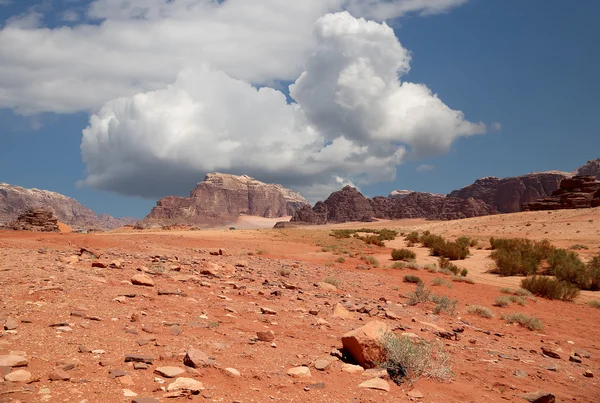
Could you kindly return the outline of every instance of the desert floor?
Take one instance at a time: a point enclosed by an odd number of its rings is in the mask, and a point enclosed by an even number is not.
[[[554,393],[559,401],[600,402],[600,309],[587,306],[588,300],[600,300],[600,293],[584,292],[574,303],[528,298],[525,305],[492,306],[502,287],[518,287],[521,278],[501,277],[486,272],[494,264],[489,258],[489,236],[548,239],[556,246],[567,248],[579,243],[588,247],[577,251],[585,261],[600,251],[600,209],[553,212],[518,213],[445,222],[417,220],[385,221],[272,230],[273,220],[242,217],[233,230],[177,231],[135,231],[128,229],[98,234],[0,232],[0,324],[12,318],[17,328],[0,332],[0,355],[17,354],[28,358],[26,369],[33,376],[28,383],[0,381],[0,402],[132,402],[131,394],[170,402],[164,389],[175,380],[153,373],[159,367],[178,367],[185,371],[179,376],[196,379],[204,385],[201,394],[172,399],[215,402],[397,402],[406,401],[441,402],[524,401],[516,395],[541,390]],[[358,387],[374,376],[370,371],[350,373],[341,370],[344,363],[330,353],[342,347],[340,336],[373,320],[383,321],[398,333],[409,332],[425,340],[439,340],[450,355],[454,375],[446,381],[421,379],[411,385],[397,385],[388,378],[389,392]],[[332,228],[392,228],[403,232],[428,230],[452,239],[463,235],[478,239],[478,245],[459,266],[467,268],[475,284],[452,282],[449,276],[424,270],[391,269],[390,249],[406,246],[402,236],[382,247],[368,246],[356,239],[337,239],[329,235]],[[416,286],[402,281],[405,274],[417,274],[432,292],[458,301],[455,313],[433,314],[433,302],[408,307],[407,296]],[[501,315],[517,311],[543,320],[544,328],[538,332],[505,323]],[[192,369],[183,365],[184,354],[191,348],[200,349],[216,361],[205,368]],[[154,359],[144,370],[123,361],[127,354],[145,354]],[[495,313],[491,320],[465,312],[468,305],[484,305]],[[293,378],[286,373],[291,367],[309,366],[311,378]],[[154,280],[154,287],[132,285],[132,276],[144,273]],[[413,247],[419,264],[436,263],[425,248]],[[69,381],[49,381],[49,374],[66,365]],[[361,256],[375,256],[380,265],[364,271]],[[568,357],[579,349],[590,353],[581,363],[571,362]],[[274,341],[256,341],[258,331],[273,330]],[[337,303],[348,308],[346,319],[332,314]],[[457,331],[456,339],[439,338],[440,330]],[[316,359],[331,361],[324,371],[313,368]],[[555,350],[561,358],[551,358],[541,353],[542,347]],[[447,279],[451,287],[431,285],[435,278]],[[334,290],[322,285],[324,279],[338,286]],[[80,252],[82,247],[95,252],[99,258]],[[241,376],[232,376],[225,368],[235,368]],[[221,248],[227,251],[222,255],[213,255]],[[595,377],[583,377],[588,369]]]

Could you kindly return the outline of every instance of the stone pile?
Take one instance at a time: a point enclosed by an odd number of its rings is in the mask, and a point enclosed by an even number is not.
[[[59,232],[58,219],[53,213],[52,211],[42,208],[35,208],[29,210],[22,214],[14,221],[6,225],[7,229],[26,231],[51,232]]]
[[[568,209],[591,208],[600,206],[600,182],[593,176],[575,176],[561,181],[559,189],[553,192],[552,196],[539,199],[537,201],[523,204],[523,211],[549,210]]]

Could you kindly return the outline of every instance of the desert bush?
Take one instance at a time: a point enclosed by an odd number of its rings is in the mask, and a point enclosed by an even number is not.
[[[336,287],[339,287],[341,283],[342,282],[338,279],[333,277],[327,277],[322,281],[325,283],[327,283]]]
[[[499,291],[506,294],[510,294],[518,296],[527,297],[531,296],[532,294],[531,292],[522,288],[515,289],[507,288],[503,288]]]
[[[406,268],[407,264],[406,262],[402,262],[398,261],[400,262],[394,262],[391,267],[393,269],[402,269]]]
[[[337,263],[343,263],[345,262],[345,258],[343,257],[338,257],[336,260]]]
[[[555,249],[550,255],[547,260],[549,267],[549,273],[555,276],[559,280],[565,281],[573,284],[582,289],[588,288],[588,277],[585,264],[580,260],[576,253],[562,249]]]
[[[595,308],[600,308],[600,301],[596,300],[593,300],[588,302],[588,305]]]
[[[475,281],[471,278],[459,276],[453,276],[452,279],[453,282],[463,282],[469,284],[475,284]]]
[[[448,288],[453,288],[453,284],[447,280],[442,278],[435,278],[431,283],[432,286],[441,286],[443,285],[447,287]]]
[[[413,231],[406,235],[405,240],[413,244],[419,242],[419,234],[417,231]]]
[[[527,239],[521,238],[491,238],[490,240],[492,250],[491,257],[496,262],[496,267],[491,272],[504,276],[527,275],[532,275],[536,274],[543,259],[546,259],[554,249],[547,240],[538,242],[533,242]]]
[[[373,256],[367,256],[365,259],[366,262],[370,264],[376,268],[378,268],[380,265],[378,260]]]
[[[438,380],[448,380],[452,375],[452,370],[450,362],[450,357],[444,350],[443,344],[437,340],[431,341],[422,340],[416,341],[406,336],[400,336],[390,332],[383,336],[383,344],[385,351],[386,361],[379,365],[386,369],[390,377],[395,383],[400,384],[406,381],[409,385],[421,378],[432,378]]]
[[[467,257],[469,252],[468,248],[468,244],[466,245],[459,244],[458,242],[452,242],[446,241],[442,239],[442,242],[436,242],[430,247],[430,251],[432,256],[437,256],[444,257],[450,260],[462,260]]]
[[[289,277],[291,273],[291,271],[289,268],[285,267],[281,267],[280,269],[279,267],[278,274],[281,276],[285,277]]]
[[[459,270],[458,266],[454,265],[448,258],[441,256],[440,256],[438,260],[438,263],[441,269],[443,269],[447,270],[452,274],[459,274]]]
[[[457,238],[456,243],[458,244],[465,247],[469,247],[471,243],[471,239],[465,236],[464,236]]]
[[[460,275],[463,277],[466,277],[468,274],[468,270],[465,268],[464,268],[460,271]]]
[[[416,263],[416,261],[412,260],[414,261],[408,261],[410,262],[406,263],[405,268],[413,270],[421,270],[422,268],[422,266]]]
[[[530,330],[539,330],[543,329],[543,322],[539,318],[531,317],[525,315],[521,313],[513,313],[506,315],[501,316],[506,322],[510,324],[515,323]]]
[[[575,244],[570,247],[571,250],[580,250],[585,249],[583,250],[588,250],[589,248],[588,246],[581,244]]]
[[[385,243],[376,235],[370,235],[362,237],[357,237],[367,244],[372,244],[378,246],[385,246]]]
[[[422,267],[426,270],[431,273],[436,273],[439,271],[436,265],[434,264],[426,264]]]
[[[600,253],[591,259],[588,263],[586,269],[589,282],[588,287],[591,291],[596,291],[600,290]]]
[[[495,301],[494,306],[502,307],[506,307],[507,306],[511,303],[516,303],[522,306],[524,306],[526,301],[523,297],[520,297],[515,295],[512,295],[508,296],[499,296],[495,298]]]
[[[401,260],[408,261],[416,258],[416,253],[408,249],[402,248],[404,249],[393,249],[391,253],[392,260],[396,261]]]
[[[470,242],[469,246],[472,247],[477,247],[478,245],[478,240],[476,239],[471,239]]]
[[[422,281],[420,278],[420,277],[413,275],[405,275],[403,279],[404,282],[409,283],[419,284],[423,282]]]
[[[533,294],[544,298],[561,300],[566,301],[570,301],[576,298],[579,294],[580,290],[573,284],[549,277],[541,276],[532,276],[526,278],[521,281],[521,287],[529,291]]]
[[[452,315],[455,311],[458,300],[453,300],[445,296],[440,296],[432,295],[431,300],[436,304],[433,311],[436,315],[442,313],[440,312],[445,312]]]
[[[466,312],[468,313],[477,315],[484,318],[493,318],[494,314],[489,308],[482,306],[475,305],[471,305],[467,307]]]
[[[441,236],[433,234],[432,234],[427,231],[427,232],[423,233],[419,238],[419,243],[420,241],[423,245],[423,246],[427,248],[431,248],[438,244],[444,243],[445,239]]]
[[[415,292],[407,293],[408,299],[407,304],[412,306],[420,303],[429,302],[431,294],[429,290],[425,289],[423,283],[418,283]]]

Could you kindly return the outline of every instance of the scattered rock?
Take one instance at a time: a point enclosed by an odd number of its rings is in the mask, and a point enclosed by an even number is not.
[[[154,287],[155,284],[152,278],[144,274],[135,274],[131,279],[131,283],[134,285],[153,287]]]
[[[593,378],[594,376],[593,372],[589,369],[585,371],[583,375],[588,378]]]
[[[353,317],[352,313],[345,308],[342,304],[338,303],[334,306],[334,307],[332,316],[341,318],[342,319],[350,319]]]
[[[323,371],[329,367],[330,363],[330,361],[323,359],[317,359],[314,363],[315,370],[316,369],[322,371]]]
[[[574,355],[581,358],[585,358],[587,359],[591,357],[590,353],[588,351],[579,349],[574,352]]]
[[[136,354],[129,354],[125,356],[125,362],[141,362],[145,363],[150,364],[154,361],[154,357],[148,355]]]
[[[233,377],[240,377],[241,375],[239,371],[233,368],[226,368],[222,371],[227,375]]]
[[[529,374],[525,371],[521,369],[517,369],[513,374],[516,378],[526,378],[528,375]]]
[[[170,391],[187,390],[193,392],[198,392],[204,389],[203,384],[195,379],[182,377],[176,379],[173,383],[169,384],[166,391],[172,392]]]
[[[569,361],[572,362],[578,363],[582,363],[582,359],[579,357],[575,355],[570,355],[569,357]]]
[[[304,366],[299,366],[301,367],[295,367],[291,368],[287,371],[287,375],[288,375],[295,378],[307,378],[311,377],[311,373],[309,368]]]
[[[384,322],[378,321],[373,321],[359,328],[345,334],[342,338],[342,343],[345,351],[349,353],[359,364],[365,368],[372,368],[378,363],[384,361],[385,357],[385,350],[382,344],[384,335],[391,330]]]
[[[318,283],[318,284],[321,289],[325,291],[337,291],[337,287],[331,284],[323,282]]]
[[[365,370],[362,366],[358,365],[348,364],[350,363],[346,363],[342,365],[341,370],[344,372],[350,373],[352,374],[362,372],[366,371]]]
[[[258,331],[257,333],[257,337],[260,341],[267,342],[271,342],[274,340],[275,336],[273,331],[269,330],[267,331]]]
[[[542,346],[541,349],[543,354],[549,357],[553,358],[560,359],[560,355],[558,351],[555,349],[550,347]]]
[[[262,314],[269,315],[276,315],[277,313],[274,309],[263,307],[260,308]]]
[[[13,319],[12,318],[8,318],[5,322],[4,325],[4,329],[7,330],[16,330],[18,326],[17,322]]]
[[[206,367],[212,364],[213,362],[205,353],[200,350],[196,349],[189,349],[186,354],[183,362],[186,366],[194,368],[201,368]]]
[[[516,396],[531,402],[529,403],[555,403],[555,396],[549,392],[538,391],[534,392],[520,394]]]
[[[160,401],[158,399],[154,398],[142,397],[144,398],[137,398],[133,399],[131,403],[160,403]]]
[[[3,378],[7,381],[14,382],[21,382],[25,383],[29,382],[32,378],[32,374],[29,372],[25,370],[19,369],[21,370],[12,371]]]
[[[50,373],[48,377],[50,381],[67,381],[71,379],[71,376],[64,370],[60,369],[56,369]]]
[[[169,367],[159,367],[154,370],[155,373],[159,375],[163,376],[167,378],[174,378],[184,373],[185,371],[184,369],[177,367],[167,366]]]
[[[0,367],[18,367],[27,366],[28,364],[28,359],[25,357],[18,355],[0,355]]]
[[[364,388],[380,390],[388,392],[390,391],[390,387],[387,381],[384,380],[380,378],[375,378],[365,381],[358,385],[360,388]]]
[[[424,396],[419,390],[415,389],[411,390],[412,391],[407,392],[407,396],[412,398],[416,398],[419,399],[424,398]]]

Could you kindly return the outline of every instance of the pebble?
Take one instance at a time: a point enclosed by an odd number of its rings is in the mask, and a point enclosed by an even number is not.
[[[224,371],[225,374],[232,377],[240,377],[241,375],[239,371],[233,368],[225,368]]]
[[[13,319],[12,318],[8,318],[5,322],[4,327],[5,330],[16,330],[18,326],[17,322]]]
[[[415,389],[411,390],[412,391],[407,392],[407,396],[409,397],[416,398],[421,399],[419,398],[424,398],[424,396],[419,390]]]
[[[6,381],[15,382],[29,382],[32,378],[32,374],[29,372],[25,370],[16,370],[6,375],[4,378]]]
[[[311,373],[309,368],[304,366],[299,366],[301,367],[295,367],[291,368],[287,371],[287,375],[288,375],[295,378],[306,378],[311,377]]]
[[[10,354],[12,355],[0,355],[0,367],[19,367],[26,366],[28,363],[28,359],[25,357],[20,355],[16,355]]]
[[[330,364],[330,361],[323,359],[317,359],[314,363],[315,370],[316,369],[322,371],[328,368]]]
[[[585,371],[583,375],[588,378],[593,378],[594,376],[593,372],[589,369]]]
[[[181,377],[176,379],[173,383],[169,384],[166,391],[172,392],[170,391],[188,390],[194,392],[200,391],[204,389],[203,384],[195,379],[189,378]]]
[[[131,283],[134,285],[145,286],[150,287],[154,287],[155,284],[152,278],[147,275],[143,274],[135,274],[131,279]]]
[[[267,342],[271,342],[274,340],[275,336],[274,332],[270,330],[266,331],[258,331],[257,333],[257,337],[260,341]]]
[[[155,373],[159,375],[163,376],[167,378],[174,378],[186,372],[183,368],[168,366],[166,367],[159,367],[154,370]]]
[[[50,373],[48,377],[50,381],[67,381],[71,379],[71,376],[65,371],[61,369],[56,369]]]
[[[361,388],[365,388],[372,389],[381,390],[389,392],[390,391],[390,387],[387,381],[384,380],[380,378],[374,378],[369,380],[368,380],[358,385]]]
[[[262,314],[269,315],[275,315],[278,313],[274,309],[263,307],[260,308]]]
[[[366,370],[361,366],[359,365],[349,364],[347,363],[342,365],[341,370],[344,372],[351,373],[351,374],[363,372]]]

